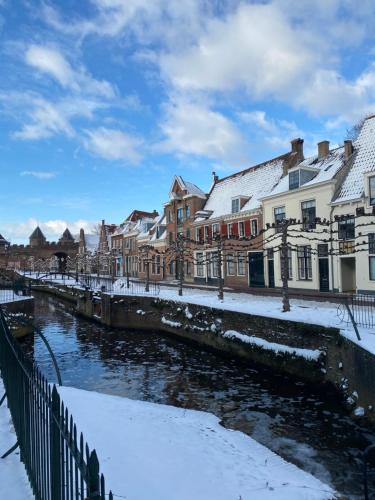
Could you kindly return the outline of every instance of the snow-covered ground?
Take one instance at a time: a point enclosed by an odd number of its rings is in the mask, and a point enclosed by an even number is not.
[[[17,450],[4,459],[0,459],[0,498],[6,500],[26,500],[34,498],[29,484],[24,466],[20,461],[19,450]],[[9,411],[5,401],[0,408],[0,456],[4,454],[10,447],[14,445],[17,440],[12,423]],[[0,395],[4,395],[4,385],[0,376]]]
[[[243,433],[226,429],[219,424],[219,419],[212,414],[139,401],[66,387],[59,387],[59,392],[91,447],[96,449],[107,486],[114,494],[130,500],[209,500],[322,500],[334,498],[334,492],[331,488],[312,476],[286,461]]]
[[[0,304],[8,303],[13,302],[30,299],[31,297],[26,296],[18,295],[11,290],[4,289],[0,289]]]

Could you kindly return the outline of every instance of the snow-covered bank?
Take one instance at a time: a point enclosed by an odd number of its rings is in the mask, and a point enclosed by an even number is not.
[[[19,451],[18,449],[5,459],[0,459],[0,498],[6,500],[26,500],[34,498],[29,484],[24,466],[20,461]],[[0,408],[0,456],[4,454],[10,447],[14,445],[17,440],[12,423],[9,411],[5,401]],[[5,391],[1,377],[0,378],[0,396]]]
[[[322,500],[334,498],[334,491],[322,482],[283,459],[241,432],[228,430],[220,426],[218,418],[207,413],[138,401],[60,386],[59,392],[91,447],[96,449],[107,484],[114,494],[133,500],[145,500],[149,498],[156,500],[298,500]]]
[[[1,289],[0,290],[0,304],[4,304],[14,302],[26,300],[30,299],[33,297],[27,296],[17,295],[13,290]]]

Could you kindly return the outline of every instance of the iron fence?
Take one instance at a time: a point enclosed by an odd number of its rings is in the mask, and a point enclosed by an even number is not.
[[[369,328],[375,328],[375,295],[367,294],[356,294],[345,297],[343,303],[338,306],[338,314],[341,320],[348,323],[353,323],[353,325]]]
[[[113,500],[112,491],[106,496],[104,475],[99,473],[99,463],[95,449],[91,452],[81,432],[78,436],[76,425],[61,399],[54,384],[52,388],[32,361],[27,358],[11,334],[0,306],[0,365],[7,398],[20,450],[20,457],[25,467],[36,500],[104,500],[106,497]]]

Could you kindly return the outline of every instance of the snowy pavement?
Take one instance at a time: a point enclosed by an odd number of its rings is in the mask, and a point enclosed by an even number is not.
[[[91,447],[96,449],[107,486],[117,495],[130,500],[223,500],[323,500],[335,498],[334,490],[309,474],[286,461],[243,433],[226,429],[219,424],[219,419],[212,414],[139,401],[66,387],[58,387],[60,394]]]
[[[31,500],[34,498],[28,480],[24,466],[20,461],[19,449],[4,459],[0,459],[0,499],[8,500]],[[14,445],[17,439],[15,433],[12,423],[9,411],[5,401],[0,408],[0,456],[4,454],[10,447]],[[1,376],[0,378],[0,396],[5,392]]]

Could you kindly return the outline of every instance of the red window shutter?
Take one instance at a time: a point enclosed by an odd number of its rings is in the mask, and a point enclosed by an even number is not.
[[[249,237],[250,235],[250,220],[246,220],[244,223],[245,227],[245,237]]]
[[[203,241],[204,238],[203,227],[200,227],[199,230],[199,240],[202,241]]]
[[[227,224],[221,224],[221,235],[226,236],[227,236]]]
[[[234,236],[238,236],[239,232],[238,234],[238,223],[236,222],[237,223],[233,223],[232,226],[232,232]]]
[[[212,237],[212,226],[210,226],[212,225],[208,226],[208,238],[211,239]]]

